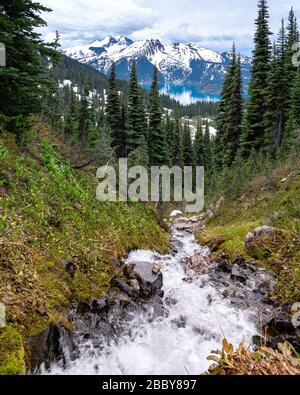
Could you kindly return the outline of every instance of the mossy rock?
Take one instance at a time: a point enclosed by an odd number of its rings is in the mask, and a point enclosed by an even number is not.
[[[264,235],[255,237],[251,242],[247,243],[246,249],[249,254],[254,258],[262,260],[273,257],[275,258],[277,253],[279,253],[283,246],[286,242],[283,232],[279,230],[274,229],[271,233],[265,234]]]
[[[7,326],[7,327],[0,328],[0,375],[19,375],[24,374],[26,370],[24,358],[25,354],[22,337],[16,329]]]
[[[247,260],[250,257],[245,248],[244,243],[245,237],[251,230],[260,224],[257,222],[247,222],[245,223],[235,223],[226,225],[216,226],[210,226],[203,232],[198,235],[198,241],[200,244],[204,244],[208,246],[217,258],[224,252],[230,260],[234,260],[240,256],[244,256]]]

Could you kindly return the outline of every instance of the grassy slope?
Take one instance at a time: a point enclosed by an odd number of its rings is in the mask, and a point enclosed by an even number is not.
[[[65,159],[54,148],[49,139],[54,140],[57,148],[68,151],[59,141],[46,132],[47,138],[37,136],[30,146],[30,151],[20,152],[15,144],[13,137],[2,133],[0,137],[0,300],[6,305],[8,326],[0,330],[0,374],[24,372],[24,344],[26,349],[26,338],[39,333],[51,322],[65,322],[64,316],[71,298],[101,296],[109,287],[109,283],[113,273],[111,261],[124,255],[133,248],[151,248],[161,251],[167,250],[168,236],[157,224],[152,209],[140,204],[132,204],[102,203],[96,200],[96,180],[92,172],[80,170],[74,171]],[[64,267],[65,262],[76,263],[77,270],[74,280],[67,274]]]
[[[300,301],[300,158],[289,165],[283,165],[275,169],[270,177],[257,177],[251,182],[243,195],[228,199],[217,216],[213,218],[208,222],[206,231],[198,236],[199,241],[203,243],[211,243],[213,240],[218,247],[214,255],[220,255],[224,250],[231,260],[240,255],[249,258],[253,257],[245,250],[244,241],[247,233],[254,230],[259,225],[272,225],[282,232],[277,239],[266,241],[265,245],[261,245],[254,256],[259,264],[276,271],[279,276],[276,292],[282,303]]]

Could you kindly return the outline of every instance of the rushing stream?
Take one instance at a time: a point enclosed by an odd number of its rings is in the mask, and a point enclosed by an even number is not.
[[[211,363],[207,359],[212,350],[220,348],[222,340],[225,336],[235,347],[244,339],[245,344],[251,344],[252,336],[258,333],[253,318],[255,310],[238,308],[231,304],[229,299],[222,297],[222,285],[211,281],[209,274],[201,275],[194,274],[192,282],[186,280],[186,273],[184,267],[184,261],[196,253],[208,254],[208,250],[197,243],[193,234],[178,230],[175,225],[172,232],[173,244],[179,246],[178,251],[167,255],[162,255],[149,251],[138,250],[131,252],[126,262],[135,261],[156,261],[162,264],[164,297],[163,301],[168,313],[164,316],[151,321],[146,314],[137,313],[133,320],[128,323],[129,328],[115,341],[106,341],[101,348],[93,346],[93,341],[80,339],[79,354],[75,360],[68,359],[64,365],[56,364],[52,365],[50,370],[43,369],[42,374],[105,374],[112,375],[125,374],[129,375],[140,374],[198,374],[205,371]]]

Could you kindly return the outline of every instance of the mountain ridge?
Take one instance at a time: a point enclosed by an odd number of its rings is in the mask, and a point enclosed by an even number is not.
[[[124,36],[108,36],[101,40],[96,40],[86,45],[77,46],[65,49],[64,53],[68,56],[82,63],[87,64],[107,75],[109,74],[113,62],[115,63],[117,75],[119,79],[129,80],[131,65],[135,60],[140,82],[144,85],[150,84],[153,76],[153,66],[156,65],[159,72],[159,80],[161,84],[188,85],[195,85],[198,89],[204,93],[220,94],[222,86],[231,57],[231,52],[225,52],[221,53],[202,47],[196,43],[186,44],[182,43],[166,44],[162,43],[159,39],[151,39],[134,41]],[[245,92],[247,89],[250,78],[251,61],[249,57],[241,54],[242,72]]]

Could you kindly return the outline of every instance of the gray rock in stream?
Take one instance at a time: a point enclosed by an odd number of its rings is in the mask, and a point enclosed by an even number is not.
[[[137,297],[139,294],[139,287],[136,286],[134,287],[128,284],[126,280],[122,278],[114,278],[112,281],[112,285],[117,287],[122,291],[131,297]],[[129,281],[133,281],[135,280],[131,280]]]
[[[65,328],[60,326],[52,325],[52,323],[49,327],[38,335],[28,339],[28,343],[30,348],[30,368],[31,372],[39,372],[40,365],[43,364],[47,370],[53,362],[57,362],[64,361],[66,354],[72,359],[74,359],[76,355],[75,346],[72,338]]]
[[[144,296],[150,296],[159,293],[163,285],[163,277],[161,272],[154,274],[155,264],[148,262],[131,262],[124,266],[124,272],[125,276],[129,279],[136,279],[140,285],[141,291]]]

